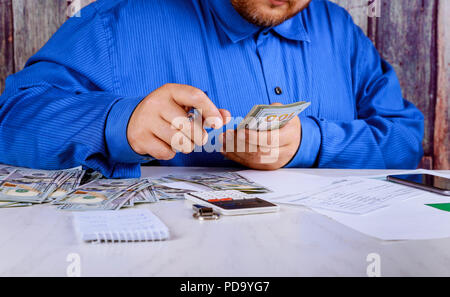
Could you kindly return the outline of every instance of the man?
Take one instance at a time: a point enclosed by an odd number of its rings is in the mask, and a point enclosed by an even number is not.
[[[178,166],[233,166],[240,164],[250,168],[274,170],[283,167],[372,168],[415,168],[422,156],[423,116],[413,105],[402,98],[400,86],[392,67],[382,60],[370,41],[342,8],[323,0],[100,0],[82,10],[81,16],[69,19],[43,48],[29,60],[24,70],[8,78],[5,91],[0,100],[0,163],[47,169],[65,168],[81,165],[98,170],[109,177],[134,177],[140,174],[140,164],[155,159],[156,164]],[[288,104],[298,101],[311,101],[311,107],[277,132],[277,141],[273,141],[271,133],[245,130],[239,134],[228,126],[225,134],[223,127],[232,118],[243,118],[255,104]],[[204,121],[199,124],[189,119],[186,113],[192,108],[199,110]],[[227,149],[197,150],[207,143],[216,148],[224,143]],[[277,158],[271,162],[262,161],[264,156],[270,155],[274,150]],[[245,150],[233,149],[240,143],[245,145]]]

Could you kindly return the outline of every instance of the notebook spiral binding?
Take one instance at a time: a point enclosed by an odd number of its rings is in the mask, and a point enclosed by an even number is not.
[[[147,229],[147,230],[142,229],[140,230],[118,231],[100,232],[95,232],[95,239],[90,242],[94,244],[112,242],[141,242],[150,240],[153,241],[162,241],[164,237],[162,233],[152,229],[152,230]]]

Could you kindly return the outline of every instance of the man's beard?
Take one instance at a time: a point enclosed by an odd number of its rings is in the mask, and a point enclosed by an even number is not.
[[[283,13],[274,11],[273,13],[265,13],[261,8],[257,1],[249,0],[231,0],[231,2],[236,11],[245,19],[249,22],[257,26],[264,27],[272,27],[276,26],[293,17],[306,7],[309,1],[293,0],[288,2],[289,8]],[[302,2],[306,2],[307,4],[301,5]]]

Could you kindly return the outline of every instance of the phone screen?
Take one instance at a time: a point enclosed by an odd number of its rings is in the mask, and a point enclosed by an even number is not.
[[[277,206],[267,201],[257,198],[253,198],[255,199],[236,200],[230,201],[212,202],[208,202],[210,203],[227,210],[243,209],[252,208],[268,207],[272,207]]]
[[[412,182],[413,183],[436,188],[445,191],[450,191],[450,179],[438,176],[431,175],[427,174],[408,174],[406,175],[392,175],[391,177],[406,181]]]

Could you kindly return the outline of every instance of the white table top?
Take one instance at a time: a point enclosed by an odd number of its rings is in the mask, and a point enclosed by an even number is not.
[[[0,209],[0,276],[65,276],[69,263],[65,260],[70,253],[77,253],[81,258],[81,276],[273,276],[366,276],[366,269],[369,264],[366,260],[368,254],[375,253],[381,255],[381,276],[450,276],[450,239],[422,241],[384,242],[367,236],[302,207],[282,205],[279,213],[230,217],[223,217],[217,221],[202,222],[193,219],[190,203],[184,201],[173,201],[138,206],[151,209],[171,230],[171,239],[165,242],[90,244],[78,241],[72,223],[71,213],[57,210],[52,205],[42,205],[13,209]],[[360,171],[342,170],[294,169],[304,173],[331,176],[382,174],[389,171]],[[143,176],[161,176],[170,173],[191,170],[203,172],[210,169],[148,167],[143,169]]]

